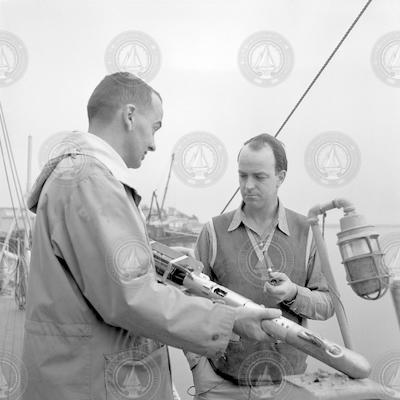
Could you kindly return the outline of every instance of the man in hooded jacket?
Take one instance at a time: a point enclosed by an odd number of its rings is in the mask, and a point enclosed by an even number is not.
[[[139,399],[168,400],[173,398],[167,344],[200,354],[212,356],[224,353],[232,332],[251,339],[267,340],[267,336],[261,328],[261,320],[280,316],[280,311],[266,309],[259,311],[236,309],[204,299],[189,297],[177,289],[157,282],[155,275],[154,262],[143,216],[139,207],[140,197],[136,191],[133,169],[139,168],[147,152],[155,150],[154,134],[162,125],[162,101],[160,95],[143,81],[129,73],[117,73],[105,77],[95,89],[88,103],[89,133],[73,132],[65,136],[61,144],[62,154],[49,160],[34,185],[28,203],[30,210],[36,213],[28,288],[23,357],[28,379],[24,386],[23,400],[82,400]]]

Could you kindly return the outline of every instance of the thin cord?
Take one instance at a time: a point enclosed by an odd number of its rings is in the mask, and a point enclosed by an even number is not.
[[[277,137],[289,120],[306,96],[311,89],[334,56],[343,43],[366,10],[372,1],[373,0],[368,0],[358,15],[347,30],[333,51],[325,62],[311,82],[306,89],[298,101],[289,114],[283,122],[277,131],[274,136]],[[224,212],[232,201],[240,189],[238,188],[223,209],[220,214]]]
[[[220,214],[223,214],[224,212],[227,208],[236,195],[239,191],[240,188],[238,187],[226,205],[223,209]]]
[[[360,18],[364,13],[372,1],[373,0],[368,0],[356,18],[348,29],[326,61],[316,75],[302,95],[291,111],[287,117],[281,125],[275,135],[276,138],[287,123],[291,117],[303,100],[308,93],[314,85],[319,77],[332,59],[354,27]]]

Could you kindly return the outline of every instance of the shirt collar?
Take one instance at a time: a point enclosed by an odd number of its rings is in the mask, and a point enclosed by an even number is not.
[[[242,202],[239,208],[235,210],[232,220],[228,228],[228,232],[232,231],[238,228],[242,223],[245,224],[246,217],[243,211],[244,202]],[[278,198],[278,228],[290,237],[290,233],[287,220],[286,212],[282,203]]]

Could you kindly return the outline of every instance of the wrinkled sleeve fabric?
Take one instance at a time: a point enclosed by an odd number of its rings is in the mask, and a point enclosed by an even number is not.
[[[210,263],[212,256],[212,252],[210,234],[210,227],[209,222],[203,226],[196,243],[195,250],[195,258],[200,261],[201,261],[204,267],[202,272],[207,275],[211,277],[212,269]],[[198,364],[202,356],[193,352],[185,352],[185,355],[188,361],[191,371]]]
[[[298,292],[295,301],[288,307],[294,312],[303,317],[316,320],[325,320],[331,317],[334,313],[333,303],[326,279],[322,273],[320,258],[313,239],[312,240],[311,249],[309,257],[307,261],[307,278],[305,287],[298,286]]]
[[[59,217],[60,221],[54,230],[52,239],[62,258],[66,261],[72,275],[83,295],[99,314],[105,323],[126,329],[136,335],[145,336],[173,346],[201,354],[212,355],[225,350],[232,331],[235,315],[234,309],[220,304],[214,304],[209,300],[187,296],[178,289],[157,282],[150,256],[147,262],[143,262],[143,252],[150,251],[148,244],[143,242],[143,226],[139,226],[134,203],[129,197],[126,188],[109,173],[93,173],[78,182],[71,188]],[[129,245],[132,249],[130,261],[137,264],[133,272],[133,278],[128,281],[120,280],[116,266]]]

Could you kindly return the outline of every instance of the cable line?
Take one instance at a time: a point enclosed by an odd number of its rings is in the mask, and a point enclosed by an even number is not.
[[[371,4],[372,0],[368,0],[362,9],[354,20],[328,58],[313,79],[290,112],[277,131],[274,136],[277,137],[285,126],[304,99],[316,82],[322,73],[333,58],[346,39],[368,7]],[[223,214],[238,192],[240,188],[237,188],[233,195],[223,209],[220,214]]]

